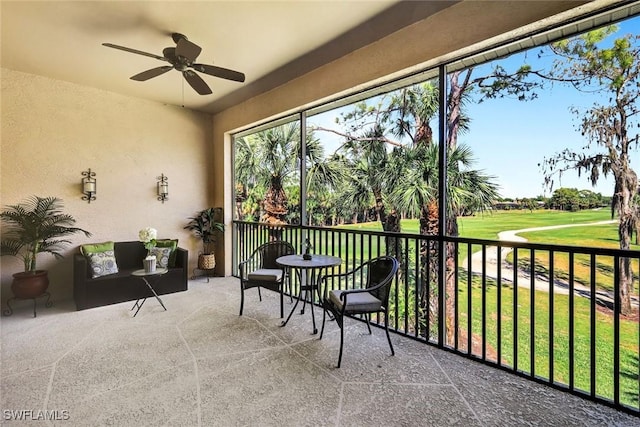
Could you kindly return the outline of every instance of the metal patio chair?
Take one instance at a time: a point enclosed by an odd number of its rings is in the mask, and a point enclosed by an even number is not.
[[[242,316],[243,312],[245,297],[245,290],[252,288],[257,287],[260,301],[262,301],[260,287],[281,293],[280,294],[280,318],[284,317],[283,302],[283,284],[287,282],[289,289],[289,294],[291,294],[291,283],[287,269],[284,268],[276,263],[276,259],[282,256],[294,254],[295,250],[291,244],[285,241],[278,240],[269,242],[261,245],[252,253],[250,257],[240,263],[239,267],[241,291],[241,299],[239,316]]]
[[[324,310],[320,339],[323,335],[327,311],[332,314],[341,331],[339,356],[337,368],[340,368],[343,351],[344,335],[344,317],[348,315],[363,314],[370,334],[372,333],[370,325],[370,314],[384,312],[384,323],[387,339],[393,356],[395,352],[390,337],[388,327],[388,303],[391,284],[399,268],[399,263],[394,257],[382,256],[364,263],[352,271],[340,274],[324,275],[321,279],[321,285],[324,290],[322,303]],[[361,289],[340,290],[339,289],[328,291],[328,285],[336,279],[343,283],[357,284],[359,279],[362,283]]]

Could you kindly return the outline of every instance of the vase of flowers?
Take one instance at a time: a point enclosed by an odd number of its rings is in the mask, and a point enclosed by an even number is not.
[[[155,247],[156,243],[157,235],[157,230],[151,227],[147,227],[139,230],[139,239],[144,245],[147,250],[147,255],[143,262],[144,269],[146,273],[155,272],[157,259],[150,251]]]

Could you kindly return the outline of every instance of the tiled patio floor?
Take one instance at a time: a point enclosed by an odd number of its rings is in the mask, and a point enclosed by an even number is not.
[[[392,334],[396,355],[391,357],[383,330],[375,328],[370,336],[362,323],[353,321],[349,324],[342,367],[336,370],[340,330],[330,322],[322,340],[311,334],[311,316],[295,314],[287,326],[281,328],[276,294],[264,290],[261,304],[255,289],[248,291],[244,317],[239,317],[239,284],[234,278],[189,281],[189,291],[162,297],[168,312],[150,298],[134,319],[128,303],[76,312],[72,303],[57,302],[51,309],[39,308],[38,318],[33,319],[28,301],[16,306],[13,316],[2,318],[1,408],[3,425],[118,426],[435,426],[638,426],[640,419],[534,383],[466,359]],[[48,422],[7,420],[15,415],[42,416],[45,409],[65,420]]]

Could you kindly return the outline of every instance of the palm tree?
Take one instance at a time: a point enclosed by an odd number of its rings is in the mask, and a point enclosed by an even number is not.
[[[420,235],[439,235],[438,180],[439,163],[438,146],[434,141],[430,121],[437,116],[439,107],[439,90],[436,82],[428,81],[402,89],[394,95],[389,110],[388,120],[394,124],[393,129],[395,136],[411,138],[412,143],[407,147],[402,164],[402,182],[394,185],[394,203],[402,209],[420,217]],[[489,206],[498,195],[496,185],[491,182],[493,178],[470,168],[473,163],[472,154],[469,147],[457,147],[457,135],[468,130],[470,120],[464,113],[464,106],[469,97],[469,89],[475,84],[481,84],[484,78],[474,81],[470,79],[471,69],[459,84],[459,72],[451,73],[448,112],[447,155],[446,211],[444,235],[458,236],[457,216],[471,207],[479,211]],[[421,283],[426,284],[430,281],[433,286],[422,286],[421,301],[424,315],[437,317],[438,306],[435,292],[438,288],[438,249],[437,240],[424,241],[421,250]],[[447,273],[445,279],[447,336],[451,338],[455,302],[453,268],[454,254],[453,245],[447,244],[446,251]],[[423,328],[429,321],[429,316],[422,323]]]
[[[438,144],[422,144],[408,149],[402,183],[396,186],[392,196],[395,205],[406,211],[420,216],[420,234],[434,236],[439,234],[438,181]],[[475,206],[477,210],[487,209],[498,196],[498,187],[492,181],[493,177],[485,174],[480,170],[472,169],[474,161],[470,148],[462,145],[448,151],[447,157],[446,216],[446,229],[444,234],[451,236],[458,236],[457,218],[466,207]],[[430,318],[437,318],[437,295],[439,252],[438,243],[435,239],[422,242],[420,253],[422,259],[420,276],[421,304],[425,318],[421,324],[425,329]],[[447,334],[450,339],[453,335],[453,318],[455,303],[453,268],[456,254],[452,245],[446,245],[445,253],[447,270],[445,280],[447,324]]]
[[[247,201],[248,195],[249,187],[253,187],[254,181],[254,177],[258,169],[257,161],[258,157],[256,152],[257,146],[255,138],[247,137],[243,137],[235,140],[234,146],[235,150],[234,162],[235,184],[236,219],[243,220],[244,218],[243,204]]]
[[[432,81],[427,81],[422,83],[417,84],[404,88],[399,91],[394,93],[391,98],[390,107],[385,116],[393,125],[392,130],[393,134],[400,138],[407,137],[411,139],[412,144],[429,144],[433,142],[433,131],[430,125],[430,121],[437,115],[439,107],[439,91],[436,82]]]
[[[290,209],[289,200],[285,189],[288,185],[297,183],[300,175],[301,150],[299,122],[292,122],[262,131],[236,140],[236,188],[246,189],[249,193],[256,188],[265,188],[260,221],[275,225],[286,224]],[[307,187],[310,191],[334,188],[342,181],[343,168],[338,158],[325,158],[323,148],[318,139],[314,137],[313,132],[308,132],[305,144],[307,176]],[[251,195],[237,191],[241,196],[236,198],[237,206]]]
[[[263,200],[263,214],[259,221],[277,225],[286,223],[285,217],[288,212],[287,197],[283,187],[286,180],[291,178],[298,172],[297,165],[300,149],[300,131],[298,122],[293,122],[279,126],[255,134],[259,152],[257,159],[261,170],[257,178],[266,181],[266,193]]]
[[[71,215],[62,212],[63,207],[62,200],[56,197],[46,197],[32,196],[22,203],[8,206],[0,214],[0,218],[4,224],[0,251],[0,255],[12,255],[22,259],[25,272],[33,272],[37,271],[36,258],[39,253],[48,253],[58,258],[63,258],[62,249],[72,242],[64,237],[80,232],[89,237],[91,233],[83,229],[74,226],[76,221]]]
[[[308,218],[308,224],[324,225],[323,224],[327,216],[331,217],[332,215],[328,213],[329,206],[334,206],[337,199],[336,195],[338,190],[342,185],[347,175],[347,165],[343,157],[335,154],[329,157],[325,156],[323,147],[320,141],[316,138],[311,130],[308,134],[306,150],[307,156],[307,169],[306,178]],[[311,206],[322,211],[317,213],[318,218],[314,220],[314,213]]]

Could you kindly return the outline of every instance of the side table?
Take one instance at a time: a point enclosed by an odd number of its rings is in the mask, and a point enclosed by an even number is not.
[[[160,298],[152,286],[146,278],[154,276],[160,277],[168,272],[168,268],[158,268],[152,272],[147,272],[143,269],[133,271],[130,275],[140,277],[151,291],[157,300],[161,305],[166,312],[167,310],[165,306]],[[133,316],[135,317],[144,303],[148,297],[143,298],[141,304],[139,298],[131,309],[132,310],[137,307],[137,309]]]

